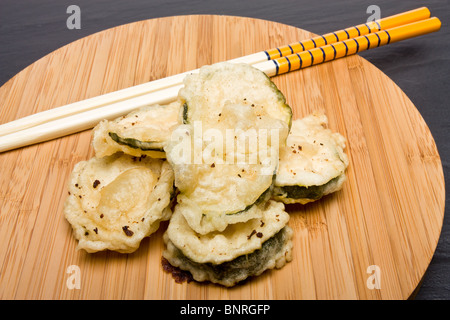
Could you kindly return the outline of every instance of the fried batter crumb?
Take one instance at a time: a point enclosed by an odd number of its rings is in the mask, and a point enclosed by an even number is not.
[[[163,257],[162,256],[161,261],[162,267],[165,272],[170,273],[171,273],[176,283],[180,283],[186,282],[188,283],[194,280],[193,279],[192,274],[187,271],[185,271],[171,265],[168,261],[168,260]]]

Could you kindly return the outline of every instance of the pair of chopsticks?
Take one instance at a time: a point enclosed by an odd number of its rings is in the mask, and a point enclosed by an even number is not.
[[[234,63],[247,63],[264,72],[270,77],[337,59],[363,51],[440,30],[441,22],[436,17],[430,18],[430,12],[426,6],[375,21],[362,24],[280,47],[260,52],[228,61]],[[183,84],[183,80],[186,75],[198,72],[197,69],[187,72],[142,84],[34,114],[5,124],[0,125],[0,152],[2,152],[53,139],[92,128],[102,120],[106,119],[111,120],[126,114],[139,107],[155,104],[165,104],[175,100]]]

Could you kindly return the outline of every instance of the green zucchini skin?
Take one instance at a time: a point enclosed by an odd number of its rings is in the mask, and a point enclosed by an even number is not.
[[[279,194],[284,195],[288,198],[293,199],[306,199],[317,200],[323,197],[328,186],[336,182],[340,178],[339,176],[332,179],[326,183],[322,185],[316,186],[308,186],[310,187],[296,185],[290,186],[283,186],[277,187]]]
[[[262,245],[261,249],[256,250],[252,253],[243,255],[238,257],[233,260],[219,264],[205,263],[200,263],[193,261],[184,255],[180,249],[176,248],[176,257],[183,261],[183,265],[188,265],[192,268],[203,270],[213,274],[215,278],[219,280],[230,279],[234,279],[244,271],[250,276],[258,274],[261,270],[261,266],[264,266],[267,261],[282,249],[286,241],[287,236],[284,227],[272,237],[266,240]]]
[[[276,92],[278,99],[282,104],[282,108],[283,110],[288,112],[289,114],[288,128],[290,129],[292,127],[292,123],[293,113],[292,109],[287,103],[286,97],[285,96],[268,75],[264,73],[264,75],[267,79],[270,87]]]
[[[188,104],[185,102],[182,107],[183,109],[182,116],[183,120],[183,124],[189,124],[188,117]]]
[[[291,129],[293,113],[292,109],[288,104],[285,96],[267,74],[258,70],[258,79],[254,79],[255,74],[252,70],[252,75],[248,78],[244,75],[238,80],[242,82],[236,84],[240,87],[248,85],[248,90],[252,90],[250,85],[244,82],[252,78],[261,87],[265,87],[271,91],[269,94],[276,100],[276,106],[274,105],[267,109],[267,104],[265,109],[268,115],[273,118],[281,120],[286,123],[289,129]],[[212,111],[209,107],[201,116],[194,116],[192,110],[198,108],[198,105],[188,96],[181,95],[184,101],[182,119],[184,124],[188,124],[195,121],[208,119]],[[228,63],[222,63],[223,68],[219,67],[220,63],[215,64],[217,65],[208,66],[208,71],[200,70],[200,76],[203,77],[204,81],[209,81],[216,73],[224,72],[225,76],[231,72],[241,72],[235,64],[232,68],[237,68],[233,71],[230,71],[231,65],[227,67]],[[252,106],[264,105],[268,102],[256,101],[248,97],[246,92],[233,92],[228,98],[229,102],[235,104],[242,104]],[[219,105],[214,106],[216,111],[224,106]],[[215,89],[209,83],[210,90]],[[265,97],[264,94],[259,97]]]
[[[135,149],[139,149],[143,151],[159,151],[164,152],[164,151],[163,147],[159,146],[160,142],[148,141],[141,141],[137,139],[131,138],[123,138],[113,132],[108,133],[112,140],[113,140],[119,144],[125,145]]]
[[[264,191],[257,199],[255,202],[247,206],[242,210],[235,212],[231,212],[225,214],[227,215],[235,215],[242,214],[246,212],[251,208],[256,205],[258,205],[269,200],[272,194],[273,190],[273,183],[269,188]],[[203,214],[203,218],[204,217],[207,215]]]
[[[226,215],[232,215],[245,213],[247,211],[252,207],[256,205],[258,205],[265,202],[269,200],[272,194],[274,187],[274,183],[276,176],[274,173],[272,180],[272,183],[270,187],[265,190],[257,199],[254,203],[248,205],[247,207],[240,211],[231,213],[227,213]]]

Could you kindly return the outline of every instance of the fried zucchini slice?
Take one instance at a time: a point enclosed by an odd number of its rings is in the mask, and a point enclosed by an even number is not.
[[[185,102],[183,106],[183,119],[184,123],[191,123],[198,120],[214,122],[221,112],[224,106],[229,103],[251,106],[257,116],[267,115],[273,118],[283,121],[290,127],[292,119],[292,110],[286,102],[285,96],[281,92],[265,73],[247,64],[238,64],[226,62],[222,62],[200,68],[199,73],[188,75],[184,81],[184,88],[180,89],[179,98]]]
[[[77,163],[72,171],[68,187],[69,193],[64,205],[64,213],[65,217],[72,227],[78,243],[78,248],[91,252],[101,251],[106,249],[123,253],[129,253],[134,251],[139,247],[141,240],[155,232],[158,228],[161,221],[168,220],[172,214],[171,207],[171,198],[173,191],[173,170],[167,161],[144,156],[140,158],[118,153],[113,155],[100,158],[95,157],[88,160]]]
[[[221,232],[226,229],[229,225],[248,221],[248,220],[260,218],[263,214],[261,208],[269,201],[272,194],[272,187],[269,192],[265,192],[255,201],[242,210],[233,212],[223,212],[216,208],[206,211],[200,207],[195,199],[191,199],[180,193],[177,198],[178,203],[177,206],[189,225],[199,234],[205,234],[213,232]]]
[[[174,214],[164,235],[164,240],[166,247],[162,255],[171,265],[190,272],[195,280],[199,282],[208,281],[230,287],[251,276],[257,276],[266,270],[274,268],[281,268],[292,259],[292,241],[293,231],[287,224],[290,216],[284,211],[284,204],[274,201],[270,201],[262,208],[263,214],[260,218],[250,220],[246,222],[230,225],[221,233],[215,232],[204,235],[198,234],[190,228],[179,209],[175,208]]]
[[[222,109],[222,114],[213,126],[202,122],[180,126],[174,131],[173,138],[165,148],[167,159],[174,169],[175,175],[175,185],[180,193],[177,198],[178,202],[187,208],[183,211],[188,222],[197,233],[205,233],[224,229],[228,223],[244,221],[254,217],[255,210],[251,210],[253,205],[267,201],[270,197],[277,168],[279,152],[279,145],[283,143],[288,131],[287,126],[284,122],[268,117],[259,118],[254,113],[251,106],[228,104]]]
[[[274,187],[273,198],[286,203],[299,203],[304,204],[315,201],[326,195],[340,190],[346,179],[345,171],[349,163],[348,158],[344,151],[346,139],[340,134],[333,132],[327,128],[328,120],[326,116],[321,114],[314,114],[301,119],[293,121],[290,133],[287,139],[286,147],[280,151],[280,160]]]
[[[165,154],[163,149],[166,141],[169,140],[173,129],[179,124],[180,114],[182,105],[180,101],[175,101],[167,105],[155,105],[142,107],[132,112],[125,116],[120,117],[112,121],[104,120],[99,123],[94,129],[92,143],[96,157],[101,157],[108,156],[120,151],[138,157],[145,155],[156,158],[165,158]]]

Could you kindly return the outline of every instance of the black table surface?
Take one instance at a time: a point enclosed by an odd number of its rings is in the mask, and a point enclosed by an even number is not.
[[[381,18],[387,16],[424,6],[429,8],[433,16],[437,16],[442,21],[442,27],[439,32],[389,45],[381,49],[359,53],[389,76],[408,96],[416,106],[432,132],[443,164],[446,186],[449,182],[450,166],[450,105],[450,30],[448,24],[450,17],[450,4],[448,0],[406,1],[327,0],[271,0],[219,0],[134,0],[130,1],[110,0],[41,0],[37,1],[15,0],[0,0],[0,86],[23,69],[45,55],[71,42],[99,31],[127,23],[159,17],[192,14],[216,14],[258,18],[295,26],[319,34],[323,34],[365,22],[372,14],[367,12],[369,5],[376,4],[380,9]],[[422,300],[446,300],[450,298],[450,235],[448,188],[446,189],[446,207],[443,227],[436,251],[415,298]],[[68,29],[66,22],[70,15],[66,9],[71,5],[77,5],[81,10],[80,29]]]

